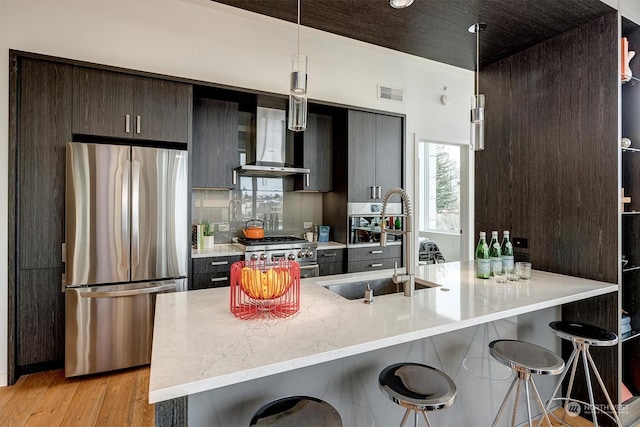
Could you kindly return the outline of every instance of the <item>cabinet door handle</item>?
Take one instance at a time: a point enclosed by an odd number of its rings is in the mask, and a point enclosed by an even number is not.
[[[237,184],[237,172],[238,171],[234,170],[232,172],[232,184],[235,185]]]
[[[125,131],[126,133],[130,133],[130,116],[131,115],[127,114],[125,116]]]
[[[382,193],[381,186],[378,186],[377,189],[377,197],[378,199],[382,198]]]
[[[377,187],[374,186],[370,187],[370,197],[371,199],[375,199],[376,197],[376,188]]]
[[[209,263],[211,266],[215,266],[228,265],[228,261],[213,261]]]
[[[383,264],[381,263],[372,263],[374,264],[370,264],[370,266],[371,268],[375,268],[382,267]]]
[[[323,253],[322,257],[336,257],[337,255],[337,253]]]
[[[310,174],[305,174],[305,186],[308,187],[310,186]]]
[[[228,279],[228,277],[219,277],[215,278],[211,278],[210,281],[213,282],[220,282],[227,281]]]
[[[382,254],[383,252],[383,250],[372,250],[371,249],[370,254]]]
[[[139,134],[141,133],[141,116],[137,115],[139,116],[136,116],[136,133]]]

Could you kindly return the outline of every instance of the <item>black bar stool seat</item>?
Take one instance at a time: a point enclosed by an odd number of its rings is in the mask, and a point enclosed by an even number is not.
[[[592,325],[577,322],[565,321],[554,321],[548,325],[558,337],[572,342],[573,350],[567,362],[564,370],[547,404],[547,411],[554,401],[560,401],[564,404],[571,402],[576,402],[590,407],[594,426],[598,427],[598,412],[604,414],[618,425],[622,425],[614,405],[610,398],[602,379],[589,351],[590,346],[612,346],[618,343],[618,336],[614,333],[602,328]],[[571,397],[577,367],[578,359],[582,359],[589,399],[588,403]],[[595,403],[589,367],[595,376],[602,390],[611,411],[611,414],[601,410]],[[566,397],[556,397],[569,370],[571,371]],[[565,407],[565,413],[570,407]]]
[[[272,401],[261,407],[253,416],[250,423],[250,427],[268,426],[271,427],[342,427],[342,421],[340,415],[334,407],[325,401],[313,397],[305,396],[291,396]]]
[[[405,413],[400,426],[404,426],[411,412],[415,411],[415,422],[417,427],[418,413],[422,414],[428,426],[432,426],[425,412],[439,410],[451,406],[456,398],[457,390],[453,380],[443,372],[433,367],[417,363],[406,362],[391,365],[383,369],[379,376],[379,386],[381,390],[390,400],[406,409]]]
[[[543,402],[532,378],[532,374],[539,375],[558,375],[562,372],[565,365],[562,358],[543,347],[527,342],[516,340],[503,340],[492,341],[489,345],[490,353],[496,360],[513,369],[516,374],[514,378],[492,425],[496,426],[505,409],[510,396],[516,385],[515,400],[511,424],[515,427],[519,394],[521,385],[524,384],[529,427],[533,427],[533,420],[531,410],[529,385],[533,390],[537,401],[543,412],[543,419],[551,426],[547,413],[547,409]]]

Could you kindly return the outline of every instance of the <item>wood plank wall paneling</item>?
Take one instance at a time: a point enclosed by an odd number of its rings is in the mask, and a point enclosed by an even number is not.
[[[475,231],[511,230],[513,240],[519,237],[528,239],[528,254],[535,269],[614,283],[618,282],[618,66],[618,49],[617,16],[615,12],[480,70],[480,91],[486,94],[486,150],[475,155]],[[618,292],[563,306],[562,318],[594,324],[617,332],[618,321]],[[593,355],[614,402],[618,400],[618,347],[594,350]],[[576,391],[583,400],[587,400],[585,385],[581,382]],[[570,349],[565,344],[562,355],[567,359]],[[603,398],[597,395],[598,404]]]
[[[528,238],[530,259],[535,269],[617,283],[618,188],[617,177],[617,15],[613,13],[602,18],[482,69],[480,73],[480,91],[486,94],[487,116],[486,150],[476,153],[475,231],[511,230],[512,236]]]

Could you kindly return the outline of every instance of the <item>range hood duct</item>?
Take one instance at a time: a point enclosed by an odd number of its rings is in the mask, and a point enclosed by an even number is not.
[[[240,174],[246,176],[273,177],[280,177],[298,174],[309,174],[311,170],[304,168],[297,168],[286,162],[287,154],[287,137],[286,114],[285,110],[262,107],[257,107],[256,118],[256,137],[247,148],[247,164],[242,165],[235,170]]]

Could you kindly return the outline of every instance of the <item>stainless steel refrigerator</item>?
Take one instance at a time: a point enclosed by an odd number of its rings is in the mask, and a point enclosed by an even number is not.
[[[65,311],[65,373],[67,377],[107,371],[150,363],[155,301],[156,293],[186,289],[190,244],[188,213],[187,151],[134,146],[69,142],[66,151],[66,176]]]

